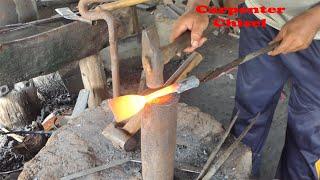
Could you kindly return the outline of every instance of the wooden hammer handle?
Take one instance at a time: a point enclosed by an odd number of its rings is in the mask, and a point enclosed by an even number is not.
[[[99,6],[102,10],[106,10],[111,11],[117,9],[128,7],[143,3],[149,2],[152,0],[118,0],[113,2],[100,5]]]
[[[162,50],[164,62],[165,64],[169,62],[176,54],[182,51],[189,46],[191,46],[191,33],[190,31],[186,31],[181,35],[173,42],[161,48]]]
[[[181,52],[186,48],[190,46],[191,46],[191,31],[186,31],[181,35],[173,42],[161,48],[162,50],[164,62],[165,64],[169,62],[177,53]],[[212,27],[208,27],[203,33],[203,36],[207,36],[212,29]]]

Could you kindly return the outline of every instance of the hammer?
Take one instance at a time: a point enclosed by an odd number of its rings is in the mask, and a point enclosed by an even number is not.
[[[187,47],[191,45],[191,35],[190,30],[184,33],[173,42],[165,46],[160,47],[160,41],[159,36],[157,30],[155,26],[151,26],[142,32],[142,64],[146,74],[146,83],[149,88],[154,89],[159,88],[163,85],[164,81],[163,76],[164,65],[168,63],[175,55],[183,50]]]
[[[160,47],[160,42],[156,27],[152,26],[142,31],[142,62],[146,75],[146,80],[147,86],[153,89],[159,88],[163,86],[163,74],[164,64],[168,63],[176,54],[180,52],[187,47],[191,45],[191,32],[186,32],[178,38],[173,42],[165,46]],[[118,127],[115,122],[111,123],[104,129],[102,134],[108,139],[112,142],[115,147],[122,149],[126,151],[130,151],[134,150],[137,144],[136,140],[132,137],[140,128],[140,115],[138,114],[128,120],[126,124],[122,127]],[[202,55],[192,56],[187,62],[188,63],[195,61],[199,61],[199,58],[202,59]],[[184,72],[183,69],[179,69],[180,74]],[[174,76],[177,78],[177,74],[175,72]],[[187,64],[184,68],[184,69],[188,68]]]
[[[207,82],[208,80],[217,78],[224,73],[229,71],[235,67],[256,57],[266,53],[272,50],[277,46],[279,45],[279,42],[276,42],[254,52],[250,53],[247,55],[234,60],[232,62],[220,67],[209,71],[205,73],[200,75],[199,78],[201,82]],[[190,41],[190,34],[185,34],[181,37],[185,37],[187,42],[184,42],[183,39],[179,38],[176,41],[162,48],[155,49],[155,46],[149,46],[154,49],[150,50],[156,52],[154,56],[153,57],[158,59],[159,60],[164,60],[161,62],[165,63],[169,61],[171,59],[164,59],[161,57],[168,57],[170,58],[174,56],[174,53],[178,52],[178,50],[182,50],[189,45]],[[137,132],[140,128],[140,120],[139,118],[135,118],[133,119],[128,121],[128,123],[123,128],[127,128],[127,132],[130,131],[132,135]],[[151,76],[152,74],[152,78],[157,78],[162,77],[162,71],[158,71],[154,72],[150,71],[145,73],[150,73]],[[147,57],[147,64],[148,66],[154,64],[159,65],[157,66],[151,66],[154,67],[163,68],[163,66],[159,63],[153,61]],[[125,139],[124,142],[128,141],[130,138],[130,136],[128,136],[126,141]],[[168,51],[165,47],[170,47],[172,48]],[[180,44],[178,45],[175,44],[176,42],[180,42]],[[179,67],[178,71],[182,72],[184,71],[179,70],[180,68]],[[184,46],[179,46],[182,44],[186,45]],[[163,53],[163,55],[159,55],[159,53]],[[149,34],[145,34],[143,35],[147,35]],[[175,74],[172,76],[176,76]],[[187,37],[184,36],[189,36]]]

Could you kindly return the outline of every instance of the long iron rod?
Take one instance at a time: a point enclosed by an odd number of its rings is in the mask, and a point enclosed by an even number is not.
[[[223,74],[231,70],[239,65],[244,63],[266,53],[271,51],[272,50],[280,44],[280,42],[276,42],[274,43],[269,45],[254,52],[250,53],[243,57],[241,57],[223,66],[219,67],[207,72],[204,74],[200,76],[198,76],[201,83],[202,82],[206,82],[209,80],[217,78]]]
[[[255,123],[257,119],[260,115],[260,113],[259,112],[252,121],[244,130],[232,145],[224,152],[210,168],[207,173],[202,179],[203,180],[210,180],[213,175],[215,175],[215,174],[224,163],[229,157],[234,150],[239,146],[239,144],[243,138],[244,138]]]
[[[228,128],[225,132],[222,138],[219,143],[212,152],[209,157],[207,161],[202,170],[197,178],[197,180],[201,179],[207,172],[209,168],[212,163],[212,162],[216,156],[218,152],[221,148],[226,139],[229,135],[232,128],[237,119],[240,112],[239,110],[232,120]]]

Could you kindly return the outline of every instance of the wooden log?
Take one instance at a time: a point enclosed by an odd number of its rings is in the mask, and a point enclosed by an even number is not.
[[[0,3],[0,26],[16,23],[28,22],[29,21],[36,20],[38,17],[38,12],[36,2],[35,0],[1,0]]]
[[[90,92],[88,103],[89,108],[95,107],[99,105],[103,100],[107,99],[108,96],[106,86],[107,88],[106,81],[106,77],[104,71],[103,63],[101,57],[98,55],[93,55],[80,60],[79,64],[82,78],[82,79],[85,89],[89,90]]]
[[[108,46],[108,34],[107,23],[100,21],[93,25],[91,25],[78,21],[72,22],[60,19],[53,22],[36,26],[26,26],[22,28],[4,33],[0,33],[0,85],[11,85],[16,82],[27,80],[42,75],[54,72],[69,63],[86,57],[99,52],[103,48]],[[126,9],[122,9],[114,13],[115,17],[121,17],[121,24],[124,30],[119,31],[118,37],[124,38],[133,33],[132,30],[127,28],[130,27],[131,18],[128,14]]]
[[[11,129],[14,128],[18,128],[23,127],[29,124],[36,119],[37,116],[40,111],[40,105],[39,107],[40,100],[36,98],[36,91],[27,90],[23,90],[19,91],[17,90],[13,90],[5,96],[4,97],[0,97],[0,124]]]

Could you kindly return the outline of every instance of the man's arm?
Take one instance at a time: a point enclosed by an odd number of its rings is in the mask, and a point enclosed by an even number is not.
[[[198,47],[202,46],[207,39],[202,35],[204,31],[207,27],[209,23],[209,20],[208,15],[204,14],[200,14],[195,11],[195,8],[199,5],[209,5],[210,1],[211,0],[189,0],[188,3],[188,8],[187,12],[178,19],[175,24],[171,35],[171,41],[175,40],[178,37],[186,31],[190,30],[191,32],[191,46],[186,48],[184,51],[186,52],[190,52],[194,51]]]
[[[320,29],[320,6],[318,3],[317,5],[308,10],[292,19],[283,26],[278,34],[272,42],[281,41],[280,45],[275,49],[268,54],[273,56],[278,55],[282,53],[284,54],[299,51],[308,48],[317,33]]]

